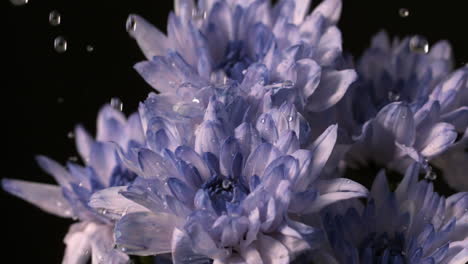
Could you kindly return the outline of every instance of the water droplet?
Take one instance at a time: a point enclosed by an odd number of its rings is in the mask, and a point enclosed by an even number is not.
[[[71,131],[67,133],[67,137],[70,139],[74,138],[75,136],[73,132]]]
[[[126,22],[126,28],[127,32],[132,32],[136,30],[136,21],[134,17],[135,16],[129,16]]]
[[[395,91],[389,91],[388,94],[388,99],[393,102],[398,101],[400,98],[400,93]]]
[[[60,13],[56,10],[54,10],[49,13],[49,22],[52,26],[56,26],[60,25],[61,21],[61,17]]]
[[[222,188],[225,189],[229,189],[231,186],[231,181],[227,179],[224,179],[222,182]]]
[[[59,53],[63,53],[67,51],[68,45],[68,44],[65,38],[61,36],[59,36],[54,39],[54,49]]]
[[[123,109],[123,105],[122,101],[118,98],[117,97],[112,97],[114,98],[111,98],[110,102],[111,108],[112,106],[115,110],[122,111]]]
[[[192,19],[195,20],[206,19],[207,17],[207,12],[202,10],[198,11],[195,9],[193,9],[192,12]]]
[[[198,98],[194,97],[192,100],[192,102],[197,103],[197,104],[201,102],[200,101]]]
[[[242,72],[243,76],[244,75],[248,72],[247,71],[245,68]]]
[[[400,8],[399,11],[400,18],[401,17],[405,18],[409,16],[409,10],[406,8]]]
[[[426,38],[422,37],[423,36],[416,35],[411,38],[409,43],[410,47],[411,50],[418,53],[423,53],[425,54],[429,52],[429,44]]]
[[[282,83],[282,88],[289,88],[287,89],[294,87],[295,83],[294,82],[290,80],[287,80]]]
[[[94,51],[94,47],[91,45],[87,45],[86,47],[86,51],[89,52],[93,52]]]
[[[81,187],[83,187],[83,183],[81,181],[78,186]]]
[[[122,233],[120,231],[116,231],[115,233],[115,237],[117,238],[121,237]]]
[[[57,207],[62,207],[62,203],[59,201],[56,202]]]
[[[433,168],[429,168],[425,175],[425,177],[424,177],[426,180],[433,181],[437,179],[437,174],[431,169]]]
[[[10,0],[11,3],[16,6],[21,6],[26,4],[30,1],[28,0]]]
[[[77,162],[78,161],[78,157],[74,156],[71,156],[67,159],[71,162]]]
[[[263,118],[259,121],[263,124],[265,123],[265,118]]]
[[[64,102],[64,98],[60,97],[57,98],[57,103],[61,104],[62,103]]]
[[[288,121],[291,122],[292,122],[294,118],[292,117],[294,116],[290,115],[288,117]]]

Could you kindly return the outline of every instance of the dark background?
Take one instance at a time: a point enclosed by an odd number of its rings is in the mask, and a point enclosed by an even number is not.
[[[2,43],[7,45],[2,50],[2,93],[1,97],[3,142],[2,177],[16,178],[52,184],[52,178],[41,171],[33,160],[36,154],[45,154],[63,163],[71,156],[75,156],[74,141],[66,136],[76,123],[83,123],[92,133],[95,128],[95,120],[98,109],[113,97],[122,98],[124,113],[129,113],[136,110],[136,106],[151,90],[132,68],[133,64],[143,59],[134,40],[129,37],[125,29],[126,17],[131,13],[138,13],[160,28],[164,30],[168,13],[172,8],[172,1],[160,0],[118,1],[62,1],[32,0],[24,6],[15,6],[4,0],[2,4]],[[463,1],[442,1],[344,0],[344,7],[340,26],[344,39],[344,49],[358,56],[369,43],[371,36],[381,29],[385,29],[393,35],[424,34],[431,44],[440,39],[448,39],[453,45],[458,67],[468,61],[468,38],[466,34],[466,16]],[[13,263],[60,263],[64,248],[62,241],[71,221],[50,215],[0,190],[2,211],[2,262],[11,257]],[[64,36],[68,42],[68,51],[60,54],[53,49],[53,41],[56,36]],[[51,26],[47,20],[51,10],[57,10],[62,16],[62,23],[58,26]],[[411,14],[404,19],[398,15],[399,8],[407,8]],[[88,44],[95,48],[92,52],[85,51]]]

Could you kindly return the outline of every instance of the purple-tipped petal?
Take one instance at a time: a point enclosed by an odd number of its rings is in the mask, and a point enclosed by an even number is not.
[[[435,125],[432,129],[427,137],[427,140],[421,144],[421,154],[427,157],[432,157],[442,152],[448,148],[455,140],[457,138],[457,134],[454,128],[451,124],[441,122]]]
[[[133,23],[134,27],[128,29],[129,34],[136,40],[140,48],[148,60],[152,60],[154,56],[164,55],[169,47],[167,37],[160,31],[141,17],[137,15],[131,14],[128,18],[127,23]]]
[[[313,112],[319,112],[323,111],[336,104],[343,96],[346,92],[349,86],[356,80],[357,76],[355,70],[345,70],[339,71],[331,70],[322,71],[321,79],[320,83],[314,93],[310,96],[307,108]]]
[[[73,216],[73,212],[67,200],[63,197],[62,190],[59,186],[24,181],[20,180],[2,179],[2,186],[5,191],[33,204],[45,211],[61,217],[66,217],[68,218]]]
[[[117,187],[112,187],[104,189],[94,193],[89,200],[88,205],[93,208],[100,212],[113,219],[119,219],[123,216],[129,213],[142,212],[148,211],[148,209],[126,198],[119,193],[124,191],[128,188],[125,186],[119,186]]]
[[[118,221],[115,227],[115,242],[120,250],[129,254],[146,255],[152,255],[172,252],[171,251],[171,246],[172,234],[174,229],[178,223],[178,220],[172,215],[162,213],[156,214],[145,212],[137,213],[128,214]]]
[[[319,12],[324,15],[324,16],[328,21],[331,24],[336,24],[340,18],[342,6],[342,1],[340,0],[326,0],[322,2],[321,1],[320,5],[315,8],[313,12]]]

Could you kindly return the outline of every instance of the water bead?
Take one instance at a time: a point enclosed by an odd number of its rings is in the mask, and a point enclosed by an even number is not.
[[[129,16],[126,22],[126,28],[127,32],[131,32],[136,30],[136,21],[134,17],[133,16]]]
[[[11,3],[16,6],[21,6],[26,4],[30,1],[28,0],[10,0]]]
[[[49,13],[49,22],[52,26],[56,26],[60,25],[61,21],[61,17],[60,13],[56,10],[54,10]]]
[[[89,52],[90,52],[94,51],[94,47],[91,45],[87,45],[86,47],[86,51]]]
[[[423,53],[425,54],[429,52],[429,44],[426,38],[422,37],[423,36],[416,35],[411,38],[409,44],[411,50],[418,53]]]
[[[113,97],[114,98],[111,98],[110,102],[111,108],[112,106],[115,110],[122,111],[123,109],[123,103],[119,98],[115,97]]]
[[[399,12],[400,17],[403,17],[404,18],[409,16],[409,10],[406,8],[401,8],[400,7]]]
[[[68,45],[68,44],[65,38],[61,36],[59,36],[54,39],[54,49],[59,53],[63,53],[67,51]]]

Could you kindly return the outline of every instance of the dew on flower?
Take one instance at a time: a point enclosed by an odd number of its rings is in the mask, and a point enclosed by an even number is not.
[[[266,118],[263,118],[259,121],[263,124],[264,124],[266,120],[264,119]]]
[[[136,30],[136,26],[137,26],[135,19],[133,16],[129,16],[126,22],[126,28],[127,32],[132,32]]]
[[[293,116],[291,115],[288,116],[288,121],[291,122],[294,120]]]
[[[389,91],[388,94],[388,99],[393,102],[398,101],[400,98],[400,93],[399,93],[395,91]]]
[[[115,110],[122,111],[123,109],[123,103],[119,98],[115,97],[113,97],[114,98],[111,98],[110,102],[111,108],[112,106]]]
[[[30,1],[28,0],[10,0],[11,3],[16,6],[21,6],[26,4]]]
[[[194,97],[192,100],[193,103],[198,103],[196,104],[200,103],[200,100],[198,98]]]
[[[55,26],[57,26],[61,24],[61,17],[60,13],[56,10],[54,10],[49,13],[49,21],[50,25]]]
[[[62,53],[66,52],[68,48],[68,44],[65,38],[61,36],[59,36],[54,39],[54,48],[58,53]]]
[[[409,45],[411,50],[418,53],[423,53],[425,54],[429,52],[429,44],[426,38],[422,36],[416,35],[410,39]]]
[[[401,8],[400,7],[399,12],[400,17],[404,17],[403,18],[410,16],[408,15],[410,14],[408,9],[406,8]]]

